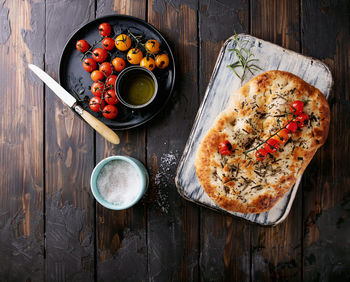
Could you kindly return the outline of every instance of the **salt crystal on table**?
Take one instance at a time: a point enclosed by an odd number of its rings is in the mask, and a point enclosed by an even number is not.
[[[97,187],[101,195],[107,202],[118,205],[124,205],[133,202],[141,192],[141,177],[136,168],[127,161],[119,160],[115,160],[106,164],[101,170],[97,179]]]

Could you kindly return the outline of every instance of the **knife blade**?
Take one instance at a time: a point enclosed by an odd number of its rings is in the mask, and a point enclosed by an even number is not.
[[[28,64],[29,68],[50,88],[56,95],[70,107],[72,107],[76,103],[76,99],[70,94],[59,84],[51,77],[41,69],[33,64]]]
[[[47,86],[65,103],[71,108],[72,108],[91,126],[100,134],[106,139],[110,142],[114,144],[119,144],[120,140],[117,134],[111,129],[99,120],[92,115],[86,111],[80,106],[77,104],[77,100],[58,83],[51,77],[40,68],[32,64],[28,64],[28,66]]]

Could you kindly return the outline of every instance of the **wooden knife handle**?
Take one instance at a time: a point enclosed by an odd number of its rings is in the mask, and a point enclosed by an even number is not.
[[[120,142],[119,136],[111,129],[92,115],[79,106],[75,106],[74,108],[77,113],[93,128],[108,141],[114,144],[119,144]]]

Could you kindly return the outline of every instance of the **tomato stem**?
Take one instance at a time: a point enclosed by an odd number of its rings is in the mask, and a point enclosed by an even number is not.
[[[288,125],[289,124],[294,120],[292,119],[290,120],[286,123],[284,127],[282,127],[276,132],[267,139],[261,143],[259,144],[255,147],[249,150],[242,152],[245,154],[249,153],[250,152],[255,150],[266,143],[269,140],[273,137],[277,135],[281,130],[285,129]],[[290,115],[290,113],[285,113],[288,115]]]
[[[128,31],[129,35],[134,38],[134,39],[136,42],[136,47],[140,46],[138,45],[143,46],[141,47],[145,50],[146,54],[148,54],[152,55],[155,60],[155,56],[156,57],[154,53],[146,49],[148,48],[145,47],[145,43],[144,45],[129,29]],[[139,37],[143,38],[142,36]]]
[[[93,54],[92,53],[91,49],[92,51],[96,46],[98,44],[105,38],[103,37],[101,37],[100,40],[94,42],[94,44],[85,52],[83,54],[80,61],[83,61],[85,57],[86,57],[88,53],[89,53]]]

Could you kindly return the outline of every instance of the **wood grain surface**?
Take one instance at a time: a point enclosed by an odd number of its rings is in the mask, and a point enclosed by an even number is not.
[[[304,280],[337,281],[350,279],[350,259],[348,255],[350,246],[347,240],[350,229],[349,213],[350,187],[349,170],[350,164],[349,151],[350,129],[349,125],[350,111],[349,71],[350,63],[350,24],[349,20],[350,2],[342,0],[328,2],[304,1],[302,19],[302,52],[307,55],[311,54],[323,60],[330,66],[335,80],[334,87],[330,102],[331,120],[329,136],[325,145],[312,161],[303,179],[303,264],[304,268],[303,275]]]
[[[0,35],[1,65],[0,63],[2,109],[0,113],[1,126],[0,135],[1,144],[0,163],[1,172],[0,185],[0,259],[0,281],[17,280],[43,280],[45,276],[44,263],[44,200],[44,163],[43,152],[44,136],[43,132],[44,124],[43,84],[34,78],[24,66],[29,62],[34,62],[38,65],[43,66],[45,34],[45,5],[44,1],[36,1],[35,6],[35,12],[29,4],[23,6],[20,1],[0,1],[1,31]],[[31,21],[31,17],[36,18]]]
[[[46,281],[86,281],[94,279],[94,222],[95,216],[93,207],[94,201],[90,191],[89,180],[90,174],[94,166],[94,149],[93,130],[72,112],[49,88],[45,87],[45,177],[46,181],[45,208],[46,213],[45,228],[45,265]],[[76,28],[94,18],[95,5],[94,1],[46,1],[46,19],[45,70],[57,80],[58,60],[69,35],[73,33]]]
[[[350,24],[349,20],[350,4],[348,0],[321,1],[307,0],[129,0],[1,0],[0,5],[0,72],[2,107],[0,114],[0,172],[0,281],[350,281],[350,230],[349,129],[350,111]],[[289,216],[278,226],[269,228],[253,225],[226,214],[219,213],[186,201],[177,193],[174,181],[175,173],[222,44],[234,31],[250,34],[323,61],[330,67],[335,83],[329,102],[332,116],[328,140],[315,156],[305,172]],[[132,15],[145,20],[154,25],[167,39],[174,53],[176,62],[176,86],[171,100],[165,109],[153,120],[140,128],[119,132],[121,145],[113,145],[105,141],[69,109],[27,69],[27,63],[33,63],[43,68],[57,80],[59,57],[66,42],[73,31],[94,18],[113,13]],[[90,175],[95,164],[105,157],[116,154],[127,155],[137,158],[145,164],[151,176],[151,183],[147,193],[137,205],[124,211],[110,211],[97,204],[90,191]]]

